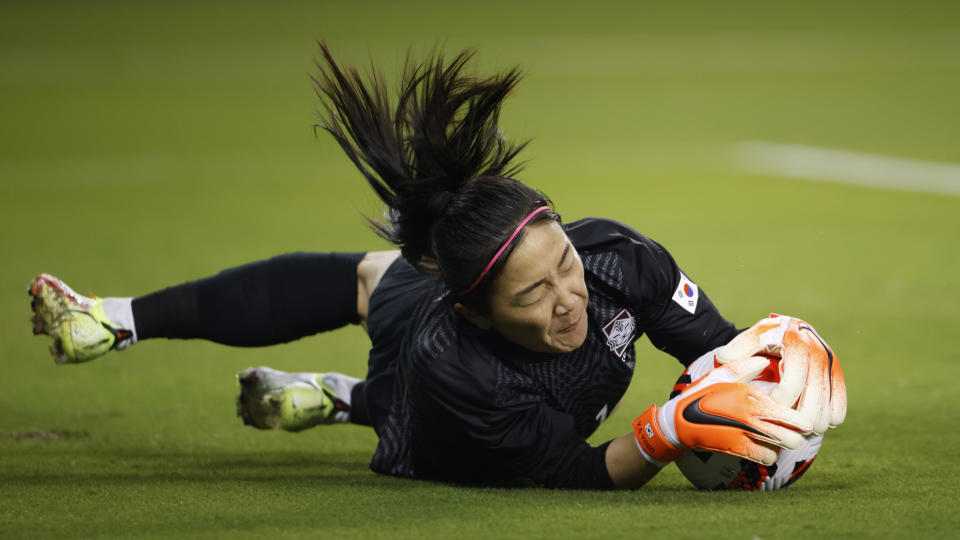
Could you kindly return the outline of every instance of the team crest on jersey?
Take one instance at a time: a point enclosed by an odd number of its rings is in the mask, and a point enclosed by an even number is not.
[[[611,351],[621,358],[634,337],[636,329],[636,319],[624,308],[618,315],[603,327],[603,331],[607,338],[607,344]]]
[[[691,314],[695,313],[699,295],[699,291],[697,285],[693,283],[690,279],[681,272],[678,286],[672,297],[673,301]]]

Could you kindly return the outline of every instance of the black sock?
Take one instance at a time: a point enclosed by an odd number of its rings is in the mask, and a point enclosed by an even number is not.
[[[164,289],[133,300],[132,307],[139,340],[160,337],[184,339],[199,338],[234,346],[262,346],[288,342],[306,336],[360,322],[357,312],[357,266],[365,253],[293,253],[225,270],[214,276]]]
[[[372,425],[368,414],[365,390],[365,380],[356,384],[351,391],[350,418],[350,423],[369,426]]]

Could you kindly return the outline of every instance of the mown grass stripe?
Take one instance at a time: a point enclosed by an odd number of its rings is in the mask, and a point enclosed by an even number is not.
[[[867,153],[794,144],[767,142],[743,142],[735,147],[735,158],[739,167],[751,173],[806,180],[856,185],[887,189],[914,191],[955,196],[960,196],[960,165],[892,157]]]

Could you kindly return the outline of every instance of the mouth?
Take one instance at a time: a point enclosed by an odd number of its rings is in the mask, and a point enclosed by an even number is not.
[[[583,312],[578,317],[576,321],[567,327],[562,329],[557,333],[562,334],[569,333],[576,329],[581,322],[583,317]]]

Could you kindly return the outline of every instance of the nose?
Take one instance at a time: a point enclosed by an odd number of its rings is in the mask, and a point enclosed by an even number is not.
[[[578,298],[573,287],[564,287],[558,291],[557,300],[555,306],[555,314],[559,317],[565,316],[578,307]]]

